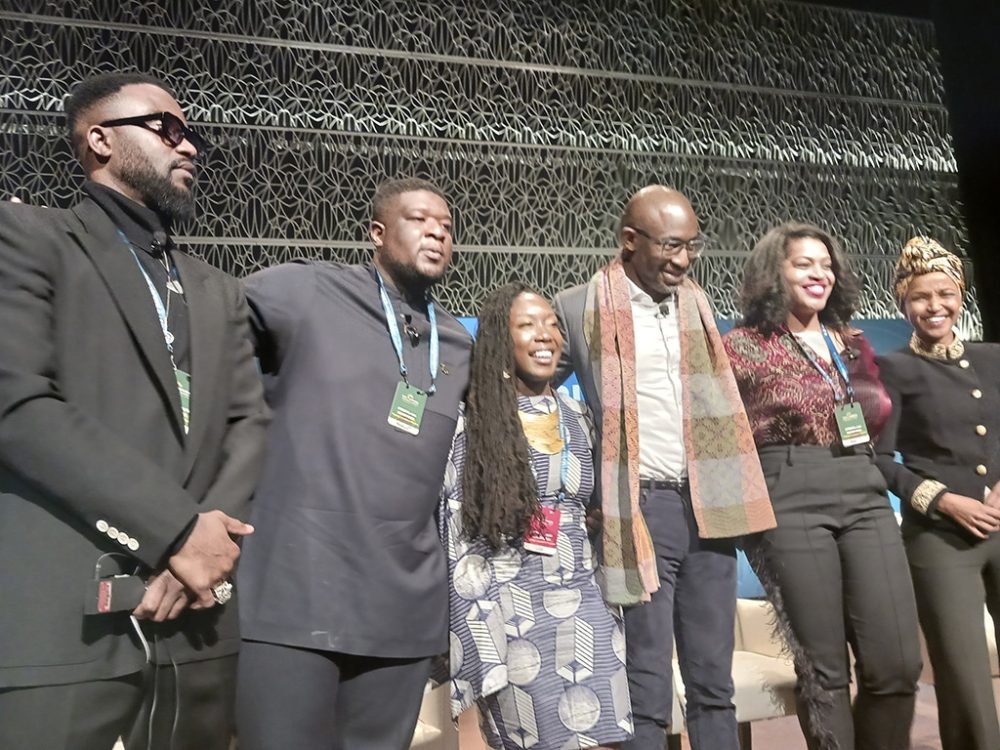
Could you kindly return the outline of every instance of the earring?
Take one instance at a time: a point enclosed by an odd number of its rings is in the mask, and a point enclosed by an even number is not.
[[[511,376],[506,370],[502,370],[502,375],[503,379],[508,380],[512,377]]]

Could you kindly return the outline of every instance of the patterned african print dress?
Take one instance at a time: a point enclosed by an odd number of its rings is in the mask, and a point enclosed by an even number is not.
[[[483,717],[483,732],[491,747],[566,750],[591,747],[624,741],[632,735],[632,718],[625,668],[625,641],[621,619],[604,602],[594,577],[594,559],[585,524],[585,510],[593,489],[592,441],[581,403],[561,397],[558,411],[554,397],[518,397],[522,420],[560,416],[569,438],[570,449],[563,472],[563,451],[554,446],[552,455],[530,448],[541,504],[561,510],[556,554],[550,556],[513,548],[494,554],[480,541],[470,542],[461,536],[462,472],[465,456],[464,420],[460,420],[446,474],[445,509],[450,581],[450,636],[452,711],[455,716],[477,700]],[[558,500],[562,474],[566,476],[565,498]]]

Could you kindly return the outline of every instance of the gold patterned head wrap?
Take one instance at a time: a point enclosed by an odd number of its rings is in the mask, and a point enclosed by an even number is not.
[[[895,268],[893,289],[897,305],[902,310],[907,293],[914,278],[927,273],[939,271],[944,273],[956,282],[963,297],[965,292],[964,269],[960,258],[933,239],[921,235],[909,240],[903,247]]]

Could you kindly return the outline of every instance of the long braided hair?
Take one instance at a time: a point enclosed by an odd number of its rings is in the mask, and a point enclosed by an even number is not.
[[[523,538],[532,518],[540,509],[535,478],[532,472],[529,447],[518,416],[515,366],[510,323],[510,310],[515,299],[523,293],[539,293],[522,282],[511,282],[497,289],[486,298],[480,314],[477,337],[472,351],[470,383],[465,412],[466,455],[463,478],[463,520],[465,532],[470,539],[482,538],[494,551]]]

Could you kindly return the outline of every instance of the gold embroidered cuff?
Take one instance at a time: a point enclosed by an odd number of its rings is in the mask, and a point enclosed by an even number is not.
[[[947,489],[946,485],[935,480],[923,480],[918,486],[911,496],[910,501],[913,508],[926,515],[931,502],[941,493]]]

